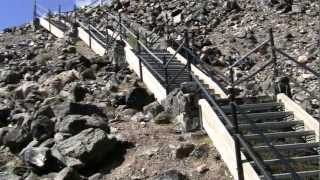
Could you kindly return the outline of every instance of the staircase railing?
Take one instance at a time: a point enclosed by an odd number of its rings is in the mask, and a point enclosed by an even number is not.
[[[121,35],[125,37],[129,37],[133,38],[136,43],[131,45],[136,47],[136,51],[139,58],[140,59],[142,59],[145,64],[147,64],[147,68],[151,68],[151,65],[140,55],[145,54],[147,54],[154,58],[158,63],[159,67],[164,69],[165,73],[165,77],[163,77],[158,73],[152,69],[151,69],[158,77],[162,82],[162,83],[166,84],[167,93],[169,93],[170,89],[170,88],[177,78],[187,69],[191,74],[191,61],[189,62],[183,67],[174,75],[170,77],[168,71],[170,67],[170,64],[174,59],[177,55],[177,53],[172,56],[171,56],[169,60],[165,59],[167,58],[161,59],[146,46],[141,40],[140,32],[135,33],[130,29],[123,23],[121,21],[122,19],[120,14],[118,17],[108,12],[106,12],[108,19],[112,18],[117,21],[120,25],[118,29]],[[187,36],[185,36],[185,41],[183,42],[187,42]],[[182,48],[184,43],[183,43],[179,46]],[[143,77],[142,73],[139,77]],[[192,80],[191,76],[189,80]],[[141,69],[140,72],[142,72]]]
[[[244,179],[242,163],[240,147],[242,147],[245,149],[249,156],[255,163],[260,172],[263,174],[265,179],[268,180],[274,180],[274,178],[271,173],[266,167],[268,167],[266,165],[260,157],[253,149],[250,145],[245,139],[238,129],[238,124],[233,121],[231,121],[227,115],[224,112],[215,100],[201,83],[197,77],[195,77],[192,73],[192,77],[194,81],[199,87],[201,92],[202,92],[203,96],[210,104],[213,108],[222,118],[221,118],[232,136],[235,143],[236,156],[236,160],[238,172],[238,178],[239,180],[243,180]],[[233,109],[234,112],[234,106],[232,109]]]
[[[278,66],[279,64],[277,54],[278,53],[297,65],[315,76],[320,81],[320,73],[317,72],[304,64],[300,63],[295,59],[276,47],[274,42],[274,38],[273,34],[272,29],[269,29],[269,39],[260,44],[255,48],[240,58],[230,65],[229,70],[230,80],[229,85],[231,86],[229,91],[230,97],[230,105],[232,109],[232,114],[234,118],[235,134],[239,133],[237,131],[238,127],[237,116],[245,116],[246,113],[240,109],[236,102],[235,97],[238,95],[235,91],[235,86],[237,86],[244,82],[248,81],[252,78],[258,73],[264,70],[271,65],[273,65],[273,74],[272,81],[273,79],[274,99],[279,91],[277,89],[277,85],[274,80],[279,76],[279,70]],[[271,57],[269,61],[268,61],[262,66],[246,77],[239,79],[236,82],[234,79],[234,68],[249,56],[257,51],[268,44],[271,49]],[[295,180],[301,180],[300,176],[296,173],[289,163],[278,151],[272,144],[268,138],[263,135],[262,131],[258,134],[260,134],[272,151],[273,154],[279,158],[281,163],[290,171],[291,178]],[[252,120],[250,121],[251,125],[259,132],[259,129]],[[236,142],[236,147],[237,151],[240,151],[240,147]],[[241,164],[238,164],[238,169]],[[238,139],[242,142],[243,140]],[[290,92],[290,87],[289,90]]]

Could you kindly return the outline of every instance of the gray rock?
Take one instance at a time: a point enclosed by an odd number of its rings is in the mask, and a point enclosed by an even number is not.
[[[36,113],[36,117],[39,116],[44,116],[50,118],[56,117],[55,116],[55,115],[51,107],[46,105],[45,106],[41,106],[37,111]]]
[[[61,133],[59,132],[54,135],[54,140],[55,142],[59,142],[64,140],[72,136],[72,134],[68,133]]]
[[[0,128],[0,145],[4,144],[3,143],[3,140],[5,136],[10,130],[10,128],[8,127],[4,127]]]
[[[23,99],[27,97],[27,96],[30,92],[38,90],[39,86],[38,84],[30,81],[28,81],[24,83],[18,87],[14,90],[14,95],[16,99]]]
[[[164,110],[163,106],[156,101],[154,102],[149,104],[143,107],[144,114],[145,113],[151,113],[153,116],[154,117],[156,116],[163,111],[164,111]]]
[[[157,124],[166,124],[171,123],[171,122],[173,118],[171,114],[165,111],[164,111],[160,113],[154,118],[153,117],[153,122]]]
[[[49,138],[52,138],[54,134],[54,131],[55,123],[47,117],[45,116],[39,116],[34,120],[32,121],[31,126],[31,130],[33,137],[41,141],[45,140]]]
[[[176,116],[175,121],[177,126],[177,130],[183,132],[190,132],[196,130],[200,127],[200,119],[197,117],[192,117],[188,116],[184,113],[179,114],[181,115]]]
[[[5,70],[7,71],[2,71],[0,74],[0,82],[4,82],[8,84],[14,84],[19,83],[22,78],[23,78],[21,74],[15,71],[11,70]]]
[[[197,116],[198,108],[198,98],[197,94],[192,93],[184,94],[181,90],[177,89],[171,92],[164,101],[161,102],[161,103],[165,109],[165,111],[171,112],[173,116],[176,116],[182,113],[186,113],[188,115],[193,116]]]
[[[4,171],[6,172],[1,172],[0,175],[0,179],[3,180],[23,180],[23,178],[17,175],[12,172]]]
[[[6,134],[3,139],[3,144],[7,146],[12,151],[10,152],[16,153],[20,152],[31,140],[32,142],[32,137],[31,133],[24,129],[19,127],[15,127],[17,128],[12,129],[7,133]]]
[[[65,117],[64,117],[61,122],[57,123],[56,124],[56,131],[64,133],[76,134],[82,131],[83,130],[90,128],[99,128],[104,130],[107,132],[109,132],[109,127],[107,122],[106,119],[103,118],[98,116],[91,116],[73,115],[69,115]]]
[[[174,148],[173,152],[173,156],[178,159],[182,159],[188,157],[193,150],[195,149],[195,145],[193,144],[185,143],[187,144],[181,144],[178,146]]]
[[[69,102],[65,102],[63,103],[58,105],[52,108],[54,112],[57,117],[64,117],[67,115],[77,114],[80,115],[91,115],[95,114],[104,117],[106,117],[102,110],[95,105],[89,104],[85,104]]]
[[[96,78],[94,71],[90,68],[85,69],[81,74],[80,74],[82,79],[84,80],[88,80],[86,79],[91,80],[95,80]]]
[[[90,129],[85,130],[74,136],[62,141],[57,143],[53,148],[55,148],[64,156],[69,156],[78,159],[87,165],[97,164],[98,163],[105,160],[105,159],[112,151],[116,150],[117,139],[109,139],[105,131],[98,129],[94,129],[90,128]]]
[[[102,180],[103,176],[102,174],[98,173],[97,173],[93,175],[88,178],[88,180]]]
[[[67,167],[65,168],[58,173],[54,179],[55,180],[80,180],[81,178],[78,172],[74,169],[70,167]]]
[[[51,151],[52,156],[54,157],[64,164],[65,166],[70,167],[77,169],[83,168],[85,166],[84,163],[79,160],[78,159],[67,156],[62,155],[60,151],[55,148],[52,148]]]
[[[190,93],[184,94],[181,90],[177,89],[173,91],[172,91],[162,103],[164,107],[167,112],[171,113],[172,117],[176,117],[175,119],[176,123],[178,126],[177,128],[179,131],[186,132],[192,131],[198,128],[200,124],[199,119],[199,109],[198,100],[199,98],[198,93]]]
[[[161,174],[154,179],[156,180],[187,180],[187,177],[177,170],[172,169],[174,170],[169,170]]]
[[[202,144],[198,146],[194,148],[194,149],[191,153],[190,155],[196,157],[196,158],[207,157],[208,155],[209,149],[209,145],[207,144]]]
[[[0,104],[0,125],[3,126],[1,125],[5,125],[9,122],[7,122],[7,118],[9,117],[11,112],[11,108],[8,107],[8,106]]]
[[[62,164],[55,158],[51,155],[51,152],[49,148],[44,147],[38,148],[40,147],[32,147],[25,150],[22,155],[23,162],[27,165],[33,168],[34,171],[38,173],[46,173],[59,170],[62,169]]]
[[[143,114],[142,112],[140,112],[136,113],[136,114],[132,116],[131,120],[137,122],[148,122],[150,120],[150,116],[149,118],[148,116]]]
[[[125,110],[126,106],[119,106],[116,110],[115,115],[116,113],[116,117],[117,119],[126,120],[130,120],[132,117],[133,116],[138,112],[136,109],[132,109],[130,108],[126,109]]]

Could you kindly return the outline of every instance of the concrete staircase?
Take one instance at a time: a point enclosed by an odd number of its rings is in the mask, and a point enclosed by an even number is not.
[[[239,106],[238,119],[240,132],[244,135],[245,140],[249,142],[254,150],[261,158],[270,172],[271,172],[275,179],[292,179],[292,172],[302,179],[315,180],[320,178],[320,153],[319,155],[320,146],[319,142],[316,142],[316,135],[314,130],[306,130],[304,126],[304,121],[299,119],[295,118],[294,113],[290,111],[285,111],[283,103],[272,100],[272,98],[260,97],[256,98],[248,99],[237,99]],[[217,100],[225,114],[232,120],[231,109],[226,100]],[[256,163],[250,159],[246,160],[256,169]],[[261,179],[265,179],[264,178],[259,171],[257,171]],[[242,153],[247,154],[246,150],[242,149]]]

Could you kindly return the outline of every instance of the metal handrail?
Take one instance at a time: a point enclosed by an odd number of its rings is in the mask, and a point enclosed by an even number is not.
[[[197,69],[212,79],[216,82],[217,82],[215,77],[210,73],[209,72],[211,71],[206,68],[207,65],[204,62],[200,60],[199,56],[196,55],[193,51],[188,48],[184,46],[181,48],[194,58],[193,59],[194,63],[191,63],[195,66],[199,68]],[[230,85],[230,83],[226,78],[226,77],[220,74],[219,75],[217,71],[216,74],[217,75],[221,78],[221,80],[228,85]],[[199,64],[204,65],[202,66],[204,67],[200,68],[196,65]],[[176,44],[179,44],[176,40],[172,39]],[[178,50],[175,49],[176,53],[179,53]],[[223,87],[220,87],[225,90],[227,90]]]
[[[157,71],[153,69],[151,65],[141,56],[138,55],[138,56],[144,63],[152,72],[153,73],[157,76],[158,76],[158,77],[161,81],[163,84],[165,81],[165,80]]]
[[[300,63],[292,57],[286,53],[281,50],[277,48],[275,50],[280,53],[280,54],[284,56],[290,60],[294,62],[299,66],[306,70],[314,75],[319,79],[320,79],[320,73],[319,73],[305,65],[305,64]]]
[[[164,66],[166,69],[170,63],[176,56],[182,47],[184,46],[185,40],[184,40],[176,51],[174,55],[168,60],[170,61],[167,61],[167,62]]]
[[[180,69],[178,73],[176,73],[176,74],[173,78],[168,81],[168,83],[169,85],[173,83],[174,81],[174,79],[175,81],[177,77],[178,78],[182,72],[186,69],[188,65],[187,64],[182,68]]]
[[[232,68],[239,64],[239,63],[252,54],[258,50],[262,47],[269,43],[270,41],[270,39],[269,39],[265,41],[252,50],[247,53],[242,57],[235,62],[230,66],[228,67],[231,68]]]
[[[115,19],[119,24],[121,26],[132,36],[134,37],[137,41],[137,43],[139,43],[144,50],[145,48],[146,52],[147,52],[160,63],[163,64],[163,61],[159,58],[152,52],[149,50],[150,49],[143,44],[145,43],[143,43],[139,40],[137,40],[139,38],[136,37],[138,36],[134,34],[129,28],[119,21],[119,18],[108,12],[105,13],[107,14],[111,17]]]
[[[234,86],[236,86],[246,81],[247,81],[253,77],[261,71],[265,69],[267,67],[273,63],[273,60],[272,59],[270,60],[261,67],[255,71],[253,73],[242,79],[240,79],[235,82],[234,81]]]
[[[106,36],[102,33],[100,31],[90,24],[90,28],[94,30],[96,32],[101,36],[103,37]]]

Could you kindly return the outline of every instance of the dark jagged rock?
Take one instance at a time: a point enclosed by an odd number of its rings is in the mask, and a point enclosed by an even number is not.
[[[86,104],[69,102],[65,101],[67,102],[65,102],[54,107],[53,106],[53,110],[56,116],[59,117],[64,117],[67,115],[77,114],[80,115],[93,115],[95,114],[103,117],[107,117],[106,116],[100,108],[95,105],[90,104]]]
[[[24,151],[22,155],[23,162],[27,165],[31,167],[36,172],[40,174],[45,174],[54,171],[58,171],[62,169],[63,167],[61,163],[57,159],[52,156],[50,149],[45,147],[40,147],[42,148],[29,148]]]
[[[80,86],[81,85],[76,85],[73,89],[72,91],[74,99],[76,102],[82,101],[85,97],[86,95],[89,91],[85,88]]]
[[[76,134],[82,131],[83,130],[90,128],[99,128],[107,132],[109,132],[109,128],[108,124],[105,120],[104,118],[97,116],[91,116],[73,115],[69,115],[67,116],[61,120],[61,122],[56,123],[56,130],[59,132],[65,133]]]
[[[26,130],[20,127],[17,127],[13,129],[10,129],[8,133],[7,132],[3,139],[3,144],[7,146],[12,151],[10,152],[16,153],[20,152],[32,139],[32,134]]]
[[[145,113],[151,113],[153,117],[157,116],[157,115],[163,111],[164,111],[164,109],[162,105],[156,101],[154,102],[149,104],[143,107],[144,114]]]
[[[94,71],[90,68],[85,69],[81,74],[80,74],[82,79],[85,80],[95,80],[96,78]]]
[[[105,161],[105,158],[110,155],[111,152],[116,150],[117,139],[109,139],[108,135],[103,130],[90,128],[90,129],[85,130],[74,136],[62,141],[57,143],[53,148],[57,149],[64,156],[69,156],[80,160],[84,163],[89,166],[95,164],[101,163],[101,161]]]
[[[3,142],[4,138],[6,135],[10,130],[10,128],[8,127],[4,127],[0,128],[0,145],[3,145]]]
[[[175,158],[180,159],[188,157],[193,150],[194,150],[195,146],[194,144],[182,144],[180,145],[175,149],[173,154]]]
[[[152,94],[151,96],[146,90],[146,89],[138,87],[136,87],[129,90],[126,96],[126,104],[128,107],[140,110],[146,105],[154,101],[155,100]]]
[[[4,82],[8,84],[14,84],[19,83],[22,77],[23,76],[19,73],[15,71],[11,70],[5,70],[0,73],[0,82]]]
[[[157,124],[166,124],[171,123],[173,118],[171,114],[172,113],[169,113],[165,111],[162,112],[158,114],[158,115],[153,118],[153,122]]]
[[[32,121],[31,126],[31,130],[33,137],[41,141],[45,140],[49,138],[53,137],[54,133],[54,124],[55,124],[50,118],[46,116],[41,115]]]
[[[55,115],[51,107],[47,105],[43,106],[41,106],[37,111],[35,116],[37,117],[38,116],[44,116],[50,118],[56,117],[55,116]]]
[[[9,117],[11,112],[11,108],[10,108],[7,106],[0,104],[0,126],[6,125],[8,122],[8,117]]]

